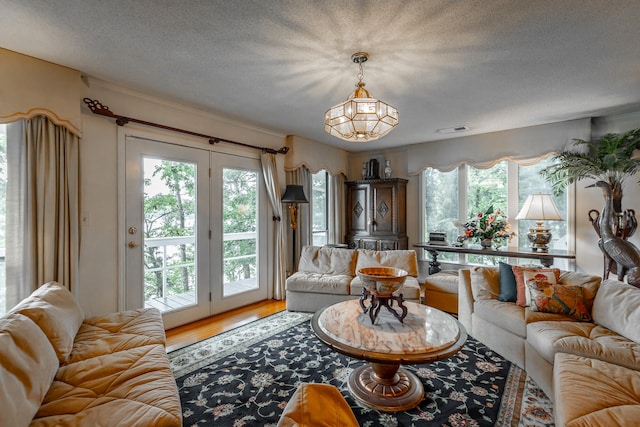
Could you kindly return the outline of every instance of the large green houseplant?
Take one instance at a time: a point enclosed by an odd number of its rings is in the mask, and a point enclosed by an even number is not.
[[[593,209],[589,211],[589,218],[600,240],[598,244],[604,256],[604,266],[603,279],[608,278],[610,272],[616,272],[620,281],[627,270],[623,268],[620,272],[612,257],[602,245],[601,227],[612,227],[611,232],[620,239],[625,240],[633,234],[637,227],[634,209],[622,210],[623,185],[628,178],[635,176],[640,169],[640,158],[634,157],[635,150],[640,149],[640,129],[635,129],[622,134],[609,133],[593,141],[587,141],[580,139],[574,139],[574,145],[579,149],[575,151],[564,151],[554,156],[556,163],[540,171],[541,175],[552,184],[553,191],[557,195],[563,193],[567,185],[583,179],[591,179],[608,183],[613,211],[610,218],[602,218],[597,210]],[[602,188],[603,196],[607,202],[606,188]]]
[[[622,134],[609,133],[593,141],[587,141],[580,139],[574,139],[574,145],[579,150],[572,151],[566,150],[554,156],[556,163],[540,171],[541,175],[552,184],[553,191],[557,195],[562,194],[567,185],[583,179],[589,179],[608,182],[612,194],[614,210],[618,214],[622,213],[621,202],[623,195],[623,186],[627,178],[632,177],[640,170],[640,158],[634,158],[634,151],[640,148],[640,129],[635,129]]]

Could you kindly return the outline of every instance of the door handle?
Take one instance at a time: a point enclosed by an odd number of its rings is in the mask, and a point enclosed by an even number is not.
[[[138,246],[138,245],[135,241],[131,241],[128,243],[128,247],[130,248],[134,248]]]

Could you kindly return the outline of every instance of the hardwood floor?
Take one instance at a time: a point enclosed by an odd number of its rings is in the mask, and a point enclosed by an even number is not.
[[[270,315],[286,309],[286,301],[266,300],[254,304],[202,319],[192,323],[171,329],[166,331],[167,345],[167,352],[181,348],[212,336]]]

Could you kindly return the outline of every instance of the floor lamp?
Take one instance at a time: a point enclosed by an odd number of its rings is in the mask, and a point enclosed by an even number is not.
[[[288,205],[291,221],[290,226],[292,230],[293,241],[292,250],[292,272],[294,272],[296,268],[295,262],[296,256],[296,237],[297,221],[298,203],[309,203],[304,193],[302,185],[287,185],[284,195],[282,197],[281,202]]]

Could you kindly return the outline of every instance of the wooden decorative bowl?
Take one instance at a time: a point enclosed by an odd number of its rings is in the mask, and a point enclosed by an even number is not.
[[[358,277],[362,280],[364,287],[372,294],[377,296],[388,297],[392,295],[395,292],[401,289],[409,272],[402,269],[391,267],[375,266],[373,267],[367,267],[359,269],[357,272]]]

